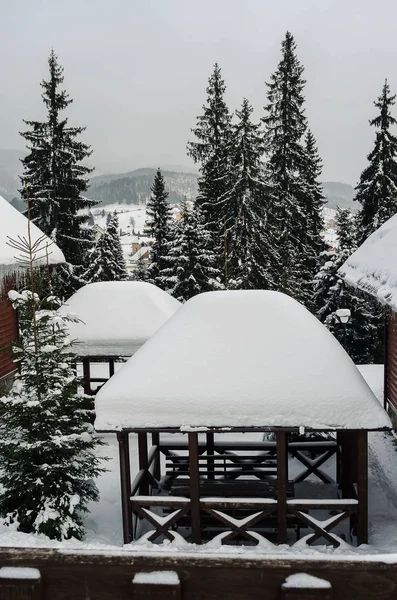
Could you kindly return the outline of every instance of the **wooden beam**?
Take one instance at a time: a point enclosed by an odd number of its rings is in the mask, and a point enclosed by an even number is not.
[[[388,381],[389,359],[389,329],[390,325],[393,321],[388,318],[388,314],[386,309],[385,313],[384,324],[384,362],[383,360],[384,368],[384,380],[383,401],[383,405],[385,410],[387,410],[388,400]]]
[[[126,545],[131,542],[133,537],[132,514],[130,503],[131,483],[129,447],[128,433],[121,431],[117,433],[117,437],[119,448],[120,478],[122,514],[123,530],[123,540]]]
[[[288,459],[287,436],[285,431],[278,431],[276,434],[277,458],[277,503],[278,525],[278,544],[286,543],[287,539],[287,501]]]
[[[214,472],[215,468],[214,457],[213,459],[214,453],[214,433],[206,432],[206,443],[207,457],[207,461],[208,479],[214,479],[215,475]]]
[[[145,474],[143,478],[140,490],[140,494],[145,495],[149,495],[149,486],[148,467],[149,469],[148,460],[148,453],[147,432],[139,432],[138,435],[138,444],[139,466],[139,470],[144,470]]]
[[[160,443],[160,433],[158,432],[154,432],[151,434],[152,440],[152,444],[158,448],[157,455],[155,459],[155,464],[154,468],[153,473],[154,476],[157,481],[160,481],[161,477],[160,451],[159,449]]]
[[[83,385],[84,393],[88,395],[92,395],[91,388],[90,364],[90,361],[88,357],[84,357],[82,363],[83,361]]]
[[[115,362],[114,358],[109,358],[109,378],[110,378],[114,375],[115,369]]]
[[[188,432],[189,448],[189,465],[190,487],[191,516],[192,522],[192,542],[197,544],[201,543],[200,507],[200,487],[199,473],[198,450],[198,434],[195,432]]]
[[[178,575],[173,571],[154,571],[135,574],[132,584],[133,600],[181,600],[181,587]]]
[[[359,545],[368,543],[368,438],[367,431],[356,432],[357,472],[358,511],[357,514],[357,541]]]

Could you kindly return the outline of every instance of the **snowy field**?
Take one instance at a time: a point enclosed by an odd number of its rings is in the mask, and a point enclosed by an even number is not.
[[[75,550],[95,552],[104,551],[115,553],[124,552],[147,552],[150,548],[152,552],[165,552],[192,553],[203,552],[220,554],[241,553],[252,555],[280,556],[287,555],[300,557],[309,555],[314,558],[340,558],[344,560],[364,557],[389,562],[397,562],[397,469],[396,438],[390,434],[378,433],[369,433],[369,530],[370,544],[353,550],[350,545],[342,545],[337,549],[327,546],[309,547],[300,541],[292,547],[285,545],[279,546],[268,543],[252,547],[221,546],[210,542],[201,546],[179,542],[171,544],[167,543],[154,546],[147,542],[123,546],[122,541],[122,532],[117,444],[115,435],[109,434],[104,437],[108,445],[100,449],[101,455],[108,457],[107,470],[97,481],[100,492],[100,502],[90,505],[90,513],[85,517],[86,535],[84,542],[73,540],[62,542],[52,541],[42,535],[29,535],[18,532],[7,526],[0,526],[0,547],[52,547],[68,551]],[[378,365],[359,367],[367,381],[381,402],[383,389],[383,367]],[[131,434],[131,458],[133,471],[138,472],[136,438]]]

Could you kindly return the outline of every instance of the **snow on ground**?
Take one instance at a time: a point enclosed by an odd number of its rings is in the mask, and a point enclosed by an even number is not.
[[[16,531],[12,527],[0,526],[0,547],[15,547],[56,548],[65,554],[74,550],[92,553],[104,552],[114,555],[127,552],[133,552],[148,556],[154,552],[163,553],[177,552],[181,556],[191,556],[203,554],[221,556],[239,556],[252,559],[264,557],[268,559],[287,557],[290,561],[294,558],[309,558],[313,560],[376,560],[386,563],[397,563],[397,457],[395,447],[396,438],[391,434],[374,432],[369,434],[369,525],[370,545],[354,549],[346,544],[336,549],[326,546],[309,547],[302,540],[292,547],[286,545],[276,546],[270,542],[260,543],[257,547],[225,546],[211,542],[202,546],[187,543],[180,539],[170,545],[166,542],[156,546],[144,541],[125,546],[122,545],[122,531],[119,478],[118,449],[115,434],[108,434],[103,436],[108,445],[99,449],[101,455],[110,458],[106,464],[107,471],[98,478],[97,482],[100,492],[100,502],[90,504],[90,512],[85,519],[87,533],[84,542],[73,540],[62,542],[52,541],[42,535],[28,535]],[[382,398],[383,368],[379,365],[364,365],[359,367],[381,401]],[[138,473],[136,436],[130,435],[132,471]],[[330,466],[325,465],[324,471],[330,473]]]

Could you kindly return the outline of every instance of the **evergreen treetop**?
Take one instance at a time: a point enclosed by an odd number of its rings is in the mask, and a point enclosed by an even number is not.
[[[381,96],[373,103],[380,113],[369,122],[376,130],[374,147],[367,158],[369,163],[362,173],[356,189],[357,192],[355,198],[362,205],[357,215],[357,241],[359,245],[373,232],[397,211],[397,137],[391,133],[391,129],[397,122],[391,114],[391,108],[395,103],[396,95],[391,95],[389,86],[386,79],[383,87]]]
[[[151,263],[147,270],[147,280],[165,290],[164,270],[167,266],[166,261],[168,250],[168,244],[172,219],[172,211],[167,199],[169,194],[165,189],[165,183],[160,168],[158,168],[151,188],[152,194],[146,208],[147,219],[146,224],[150,230],[150,234],[154,240],[151,253]]]
[[[84,275],[84,279],[89,283],[104,281],[123,281],[127,279],[127,271],[119,234],[119,221],[116,211],[110,217],[106,229],[99,237],[90,255],[90,265]]]
[[[42,98],[47,110],[46,120],[42,122],[36,121],[24,121],[29,129],[21,134],[26,141],[30,152],[22,161],[23,167],[21,195],[25,198],[27,187],[31,204],[32,219],[39,228],[56,242],[63,252],[67,261],[72,267],[60,267],[59,284],[65,288],[60,290],[62,296],[68,296],[85,282],[81,280],[82,269],[88,265],[88,255],[93,243],[92,229],[86,226],[89,216],[86,211],[96,203],[83,196],[88,186],[88,174],[93,170],[82,163],[91,153],[90,147],[78,139],[85,127],[69,127],[67,118],[62,118],[62,113],[72,101],[64,90],[59,89],[64,80],[63,71],[53,50],[49,58],[49,79],[40,83],[43,89]]]

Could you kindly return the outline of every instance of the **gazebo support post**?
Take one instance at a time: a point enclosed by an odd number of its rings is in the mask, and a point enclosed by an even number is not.
[[[110,378],[114,375],[115,371],[115,361],[113,357],[110,357],[109,360],[109,378]]]
[[[199,471],[198,450],[198,434],[195,432],[188,432],[189,461],[190,496],[191,521],[192,523],[192,542],[197,544],[201,543],[200,507]]]
[[[154,478],[158,481],[160,481],[161,475],[160,454],[159,446],[160,444],[160,433],[158,432],[153,432],[151,438],[152,436],[152,445],[157,447],[158,448],[156,456],[154,460],[154,467],[153,474]]]
[[[357,526],[357,541],[358,545],[368,543],[368,435],[367,431],[363,430],[356,433],[356,445],[357,467],[357,487],[358,503]]]
[[[140,470],[144,470],[144,474],[140,488],[140,493],[143,495],[148,495],[149,493],[148,463],[148,453],[147,432],[138,432],[138,445],[139,467]]]
[[[208,479],[214,479],[215,477],[214,472],[215,468],[214,457],[213,459],[214,451],[214,433],[210,432],[206,432],[206,449],[207,451]]]
[[[90,361],[88,357],[84,357],[83,360],[83,384],[84,394],[88,395],[92,395],[91,392],[91,384],[90,365]]]
[[[277,504],[278,526],[278,543],[282,544],[287,542],[287,505],[286,501],[288,473],[288,458],[287,435],[286,431],[277,431],[276,434],[277,462]]]
[[[119,448],[120,478],[121,492],[122,515],[123,529],[123,539],[125,545],[132,541],[133,534],[132,517],[132,513],[130,505],[131,483],[130,464],[128,432],[122,431],[117,432],[117,437]]]

